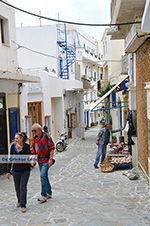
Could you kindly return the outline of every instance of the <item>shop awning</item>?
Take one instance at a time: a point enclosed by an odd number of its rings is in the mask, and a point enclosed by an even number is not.
[[[121,105],[123,106],[119,106],[108,108],[97,108],[93,110],[94,112],[97,111],[102,111],[115,109],[122,108],[128,108],[128,105]]]
[[[91,105],[90,110],[92,111],[93,110],[97,110],[95,109],[100,108],[100,106],[99,106],[103,100],[111,94],[127,77],[128,79],[128,75],[122,75],[120,79],[117,84],[104,95],[96,101],[96,102]]]

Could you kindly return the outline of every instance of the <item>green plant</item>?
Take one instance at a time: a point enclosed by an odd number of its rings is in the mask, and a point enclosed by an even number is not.
[[[110,82],[107,82],[107,83],[103,89],[102,91],[101,89],[100,93],[99,91],[97,95],[100,97],[101,97],[107,93],[110,89]]]
[[[112,118],[111,114],[108,114],[108,120],[111,126],[112,126]]]
[[[95,124],[94,122],[91,122],[91,127],[96,125]]]
[[[112,138],[113,140],[117,140],[117,137],[113,135]]]

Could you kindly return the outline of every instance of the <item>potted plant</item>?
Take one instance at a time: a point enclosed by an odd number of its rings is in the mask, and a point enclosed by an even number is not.
[[[112,136],[112,143],[117,143],[117,137],[116,136]]]

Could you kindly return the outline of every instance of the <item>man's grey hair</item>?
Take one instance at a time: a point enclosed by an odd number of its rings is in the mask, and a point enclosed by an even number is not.
[[[35,122],[32,126],[32,129],[37,129],[42,130],[42,128],[40,124],[36,123]]]

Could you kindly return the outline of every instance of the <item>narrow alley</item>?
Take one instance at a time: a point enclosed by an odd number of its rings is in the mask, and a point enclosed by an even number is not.
[[[66,151],[55,154],[56,163],[49,171],[49,175],[53,189],[53,198],[42,204],[37,204],[37,198],[39,195],[40,187],[38,165],[32,170],[28,187],[28,198],[27,213],[21,213],[19,208],[15,207],[16,203],[16,199],[12,177],[9,181],[4,176],[0,176],[0,225],[6,226],[27,225],[33,225],[40,226],[44,225],[83,226],[143,226],[150,225],[150,217],[149,213],[150,205],[150,199],[147,180],[141,175],[139,180],[130,181],[126,176],[122,175],[123,171],[119,170],[109,173],[103,173],[98,169],[94,169],[93,164],[97,148],[95,144],[96,135],[98,131],[98,127],[95,127],[88,130],[85,135],[85,140],[73,140]]]

